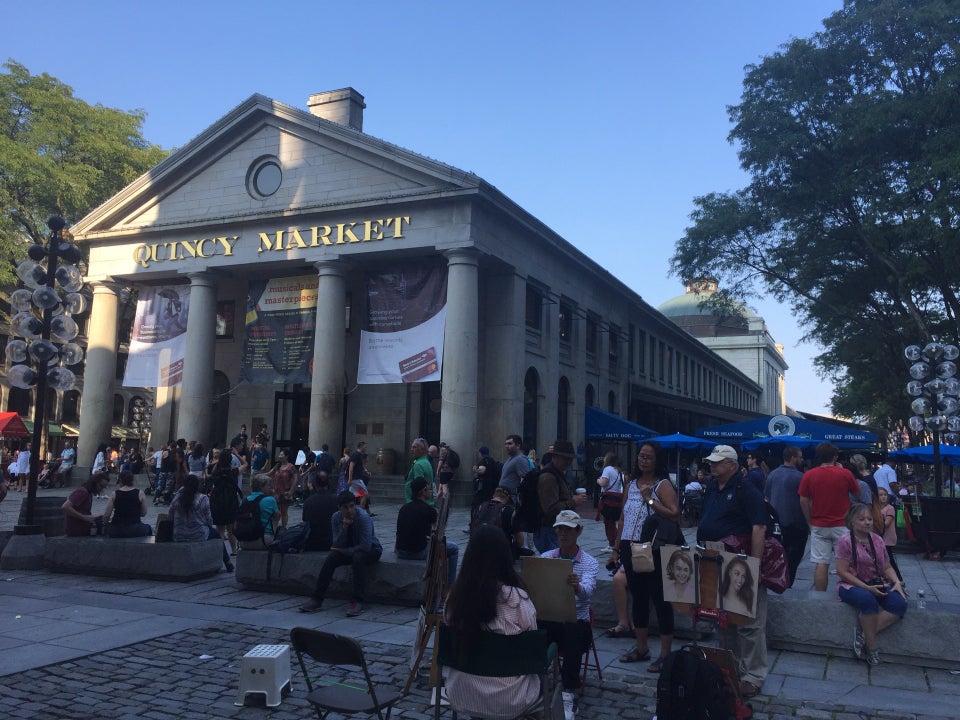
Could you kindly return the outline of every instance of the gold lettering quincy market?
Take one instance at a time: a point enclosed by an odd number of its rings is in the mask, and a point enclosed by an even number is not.
[[[208,238],[188,241],[176,241],[163,243],[143,244],[137,245],[133,251],[133,259],[139,265],[146,268],[152,263],[167,261],[176,261],[195,258],[207,258],[218,255],[228,257],[233,255],[234,247],[240,236]]]
[[[293,249],[367,242],[387,238],[402,239],[404,226],[410,224],[410,216],[397,216],[392,218],[313,226],[305,230],[298,228],[287,230],[277,230],[272,233],[259,232],[259,242],[258,253],[269,251],[284,251]]]

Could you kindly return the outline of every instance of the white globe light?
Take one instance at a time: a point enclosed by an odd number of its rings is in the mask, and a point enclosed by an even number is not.
[[[942,395],[938,402],[938,409],[943,413],[947,415],[954,415],[957,413],[959,404],[956,398],[945,395]]]
[[[10,297],[11,308],[14,313],[25,312],[29,312],[32,307],[32,292],[25,288],[21,288],[14,291]]]
[[[9,369],[7,374],[8,380],[12,386],[22,389],[29,389],[35,386],[37,381],[37,373],[27,365],[15,365]]]
[[[48,340],[38,340],[33,342],[29,346],[29,354],[35,361],[41,364],[49,362],[51,358],[57,357],[58,353],[56,346]]]
[[[948,344],[949,345],[944,345],[943,352],[943,356],[945,360],[956,360],[960,355],[960,350],[957,346]]]
[[[26,286],[32,290],[45,283],[46,279],[46,272],[42,266],[32,260],[27,259],[20,263],[16,269],[16,274]]]
[[[953,377],[957,374],[957,364],[951,361],[945,361],[938,364],[936,368],[936,373],[938,378],[945,379]]]
[[[81,289],[82,285],[82,277],[79,271],[75,266],[69,265],[60,265],[55,272],[56,279],[65,292],[71,293],[75,293]]]
[[[928,377],[930,373],[930,365],[924,362],[917,362],[910,366],[909,373],[911,377],[917,380],[922,380]]]
[[[73,340],[78,335],[78,327],[75,321],[68,315],[60,315],[53,318],[50,325],[51,333],[59,339],[65,342]]]
[[[947,421],[947,429],[952,432],[960,432],[960,417],[956,416],[950,416]]]
[[[954,377],[944,380],[944,388],[943,392],[946,394],[956,396],[960,396],[960,379]]]
[[[70,342],[62,346],[61,351],[61,357],[64,364],[68,366],[80,363],[83,359],[83,350],[78,344]]]
[[[920,432],[924,430],[925,427],[923,418],[919,416],[913,416],[908,419],[908,425],[910,429],[916,432]]]
[[[927,418],[926,423],[927,427],[931,430],[941,432],[947,429],[947,418],[943,415],[938,414]]]
[[[43,310],[51,310],[60,305],[60,298],[54,289],[46,285],[42,285],[35,290],[32,295],[32,301],[37,307]]]
[[[943,346],[937,342],[930,342],[923,348],[922,352],[924,359],[934,362],[940,359],[943,353]]]
[[[922,353],[921,348],[917,345],[908,345],[904,350],[904,354],[907,360],[914,362],[921,360]]]
[[[21,339],[14,339],[7,343],[5,351],[7,359],[13,363],[21,363],[26,361],[28,347],[26,342]]]
[[[63,302],[66,312],[72,315],[82,314],[87,309],[87,300],[81,293],[68,293]]]
[[[12,321],[14,333],[24,338],[32,340],[39,339],[42,331],[42,322],[30,312],[22,312],[15,315]]]
[[[73,388],[75,384],[75,374],[67,368],[59,366],[49,369],[47,375],[47,379],[50,386],[56,390],[63,391],[67,391]]]
[[[923,394],[923,386],[921,382],[916,380],[912,380],[907,384],[906,389],[907,394],[912,395],[910,396],[918,397]]]
[[[928,398],[916,398],[911,404],[911,410],[916,414],[925,416],[930,414],[933,409],[932,404]]]

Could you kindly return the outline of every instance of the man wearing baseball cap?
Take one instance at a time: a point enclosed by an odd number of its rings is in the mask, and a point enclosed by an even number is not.
[[[562,654],[561,675],[565,720],[574,720],[577,710],[577,691],[581,688],[580,676],[582,657],[589,646],[592,635],[590,624],[590,606],[592,594],[595,588],[599,565],[596,559],[579,548],[578,540],[583,531],[582,520],[576,512],[570,509],[559,511],[553,524],[559,543],[559,547],[542,553],[541,558],[559,558],[572,561],[572,569],[565,582],[574,595],[576,611],[576,621],[563,623],[550,621],[538,621],[538,627],[547,631],[551,641],[556,642]]]
[[[719,541],[730,535],[751,536],[751,555],[761,559],[766,535],[767,514],[762,495],[756,487],[741,476],[737,452],[730,445],[717,445],[705,459],[710,466],[711,476],[707,481],[702,514],[698,528],[697,542]],[[758,694],[767,674],[766,641],[765,631],[767,611],[766,588],[761,585],[757,600],[755,617],[742,627],[732,624],[719,630],[721,647],[731,651],[737,660],[741,686],[741,694],[748,698]]]

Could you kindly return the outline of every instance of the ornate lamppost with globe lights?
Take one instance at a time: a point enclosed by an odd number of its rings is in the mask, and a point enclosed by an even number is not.
[[[149,434],[152,422],[152,410],[149,404],[143,398],[137,397],[133,402],[131,425],[137,432],[140,446],[139,450],[142,455],[145,449],[144,447],[145,437]]]
[[[8,380],[13,387],[35,391],[34,431],[32,439],[25,524],[15,527],[15,533],[23,535],[41,534],[41,529],[34,523],[41,440],[44,425],[48,389],[67,391],[74,388],[76,377],[69,367],[84,361],[83,349],[75,342],[79,329],[73,316],[83,313],[87,307],[87,300],[79,293],[83,285],[81,271],[76,267],[82,257],[79,248],[69,241],[69,232],[65,233],[66,221],[55,214],[46,221],[50,231],[46,244],[36,243],[28,247],[28,258],[17,266],[16,274],[26,287],[14,291],[11,295],[12,331],[16,337],[6,345],[6,357],[12,364],[7,373]]]
[[[955,345],[931,342],[923,347],[912,345],[905,348],[904,355],[912,364],[909,369],[911,378],[906,387],[907,393],[915,398],[911,404],[911,410],[916,414],[908,419],[909,428],[915,432],[931,431],[933,438],[935,490],[936,497],[942,497],[943,480],[940,458],[940,447],[941,433],[945,442],[956,443],[960,435],[960,418],[957,413],[960,408],[960,380],[956,377],[958,368],[955,362],[960,355],[960,350]]]

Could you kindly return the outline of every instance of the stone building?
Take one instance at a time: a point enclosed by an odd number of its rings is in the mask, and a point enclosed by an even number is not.
[[[760,412],[763,386],[646,304],[636,293],[590,259],[585,246],[567,242],[485,180],[363,133],[364,98],[351,88],[310,96],[307,112],[255,94],[71,228],[77,240],[89,246],[93,301],[80,421],[80,465],[110,428],[118,365],[126,362],[118,346],[118,291],[189,285],[190,303],[180,386],[156,388],[152,442],[181,437],[223,443],[244,423],[251,429],[263,421],[272,427],[275,447],[338,447],[366,439],[372,453],[382,449],[404,456],[411,438],[443,439],[460,450],[467,466],[479,444],[499,448],[505,435],[521,431],[528,445],[541,451],[557,437],[584,438],[584,408],[593,405],[666,433],[751,417]],[[367,304],[365,276],[408,262],[445,269],[447,286],[442,381],[387,384],[357,384],[360,335]],[[240,384],[249,287],[258,280],[306,275],[316,278],[315,339],[308,383]]]

